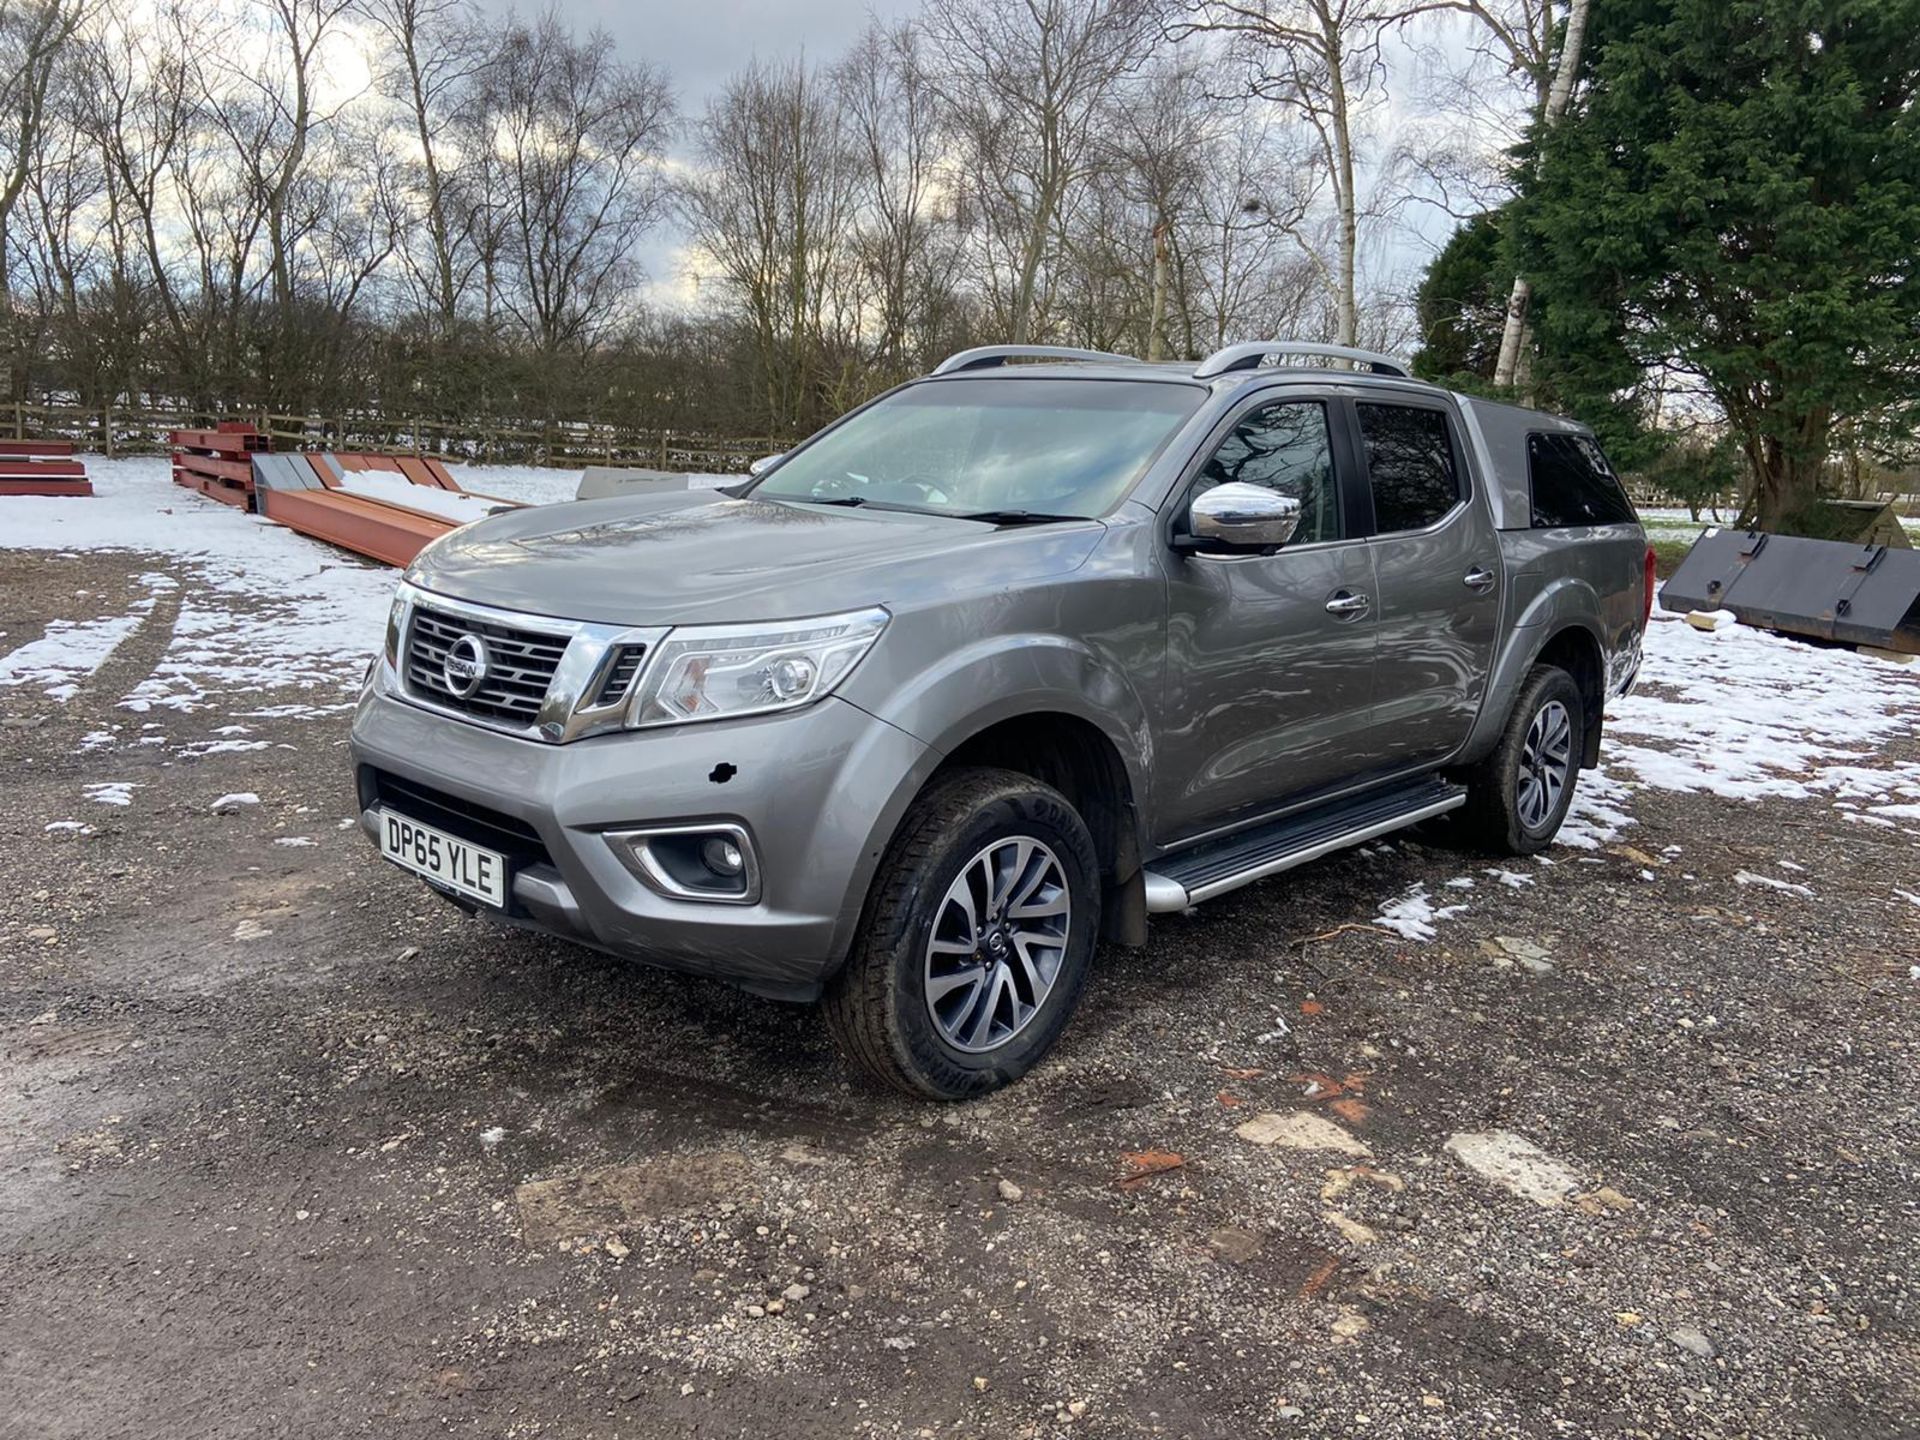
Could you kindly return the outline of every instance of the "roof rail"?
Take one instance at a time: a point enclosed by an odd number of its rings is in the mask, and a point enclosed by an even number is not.
[[[1339,345],[1292,341],[1253,341],[1231,345],[1217,351],[1194,370],[1195,378],[1208,379],[1234,371],[1256,368],[1269,356],[1320,356],[1343,359],[1367,366],[1373,373],[1402,378],[1411,376],[1407,362],[1391,356]]]
[[[935,368],[931,374],[940,375],[1004,365],[1013,359],[1027,359],[1081,362],[1115,362],[1131,364],[1141,363],[1135,357],[1087,349],[1041,345],[1010,345],[979,346],[951,355]]]

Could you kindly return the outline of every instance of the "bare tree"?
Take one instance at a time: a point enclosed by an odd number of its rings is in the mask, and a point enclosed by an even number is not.
[[[1181,230],[1183,252],[1192,258],[1184,268],[1187,322],[1184,351],[1192,356],[1239,338],[1260,338],[1303,333],[1320,281],[1314,259],[1304,250],[1300,232],[1317,197],[1316,172],[1303,137],[1279,115],[1252,115],[1220,125],[1208,146],[1196,191],[1193,222]]]
[[[1569,107],[1583,47],[1591,0],[1571,0],[1569,13],[1551,84],[1541,100],[1536,130],[1542,134],[1553,126]],[[1527,316],[1531,298],[1531,284],[1524,275],[1516,275],[1508,303],[1494,379],[1497,386],[1513,386],[1519,378],[1528,330]]]
[[[335,35],[351,0],[250,0],[250,19],[257,17],[269,45],[266,59],[214,51],[219,62],[203,71],[209,84],[205,95],[212,115],[231,140],[236,157],[264,215],[264,233],[273,298],[283,312],[291,310],[295,300],[295,250],[300,236],[292,198],[318,131],[337,118],[338,106],[323,112],[315,102],[320,51]]]
[[[1063,218],[1080,197],[1103,143],[1100,121],[1115,93],[1150,57],[1161,39],[1162,10],[1154,0],[930,0],[923,22],[930,76],[943,101],[969,218],[983,235],[990,304],[1015,343],[1029,341],[1036,332],[1044,267],[1061,233]]]
[[[408,209],[416,222],[398,253],[407,275],[419,293],[421,310],[431,317],[443,337],[453,329],[467,297],[474,270],[481,263],[474,237],[484,211],[473,203],[467,182],[483,159],[480,146],[461,147],[456,137],[477,139],[474,109],[489,60],[487,32],[478,25],[469,0],[367,0],[367,14],[390,47],[384,89],[404,113],[415,151],[407,188]]]
[[[99,223],[99,207],[110,199],[100,155],[76,120],[76,107],[84,101],[80,45],[76,42],[63,53],[47,92],[45,122],[39,127],[20,212],[28,219],[21,239],[22,268],[38,298],[35,308],[44,323],[57,327],[57,347],[65,353],[83,405],[96,406],[116,367],[96,342],[105,337],[87,323],[102,272],[109,268],[106,258],[118,242],[115,226]]]
[[[767,419],[784,431],[820,418],[817,389],[836,338],[830,320],[858,323],[846,304],[845,285],[859,174],[855,152],[841,126],[839,98],[821,73],[795,62],[776,66],[753,64],[732,80],[710,106],[698,130],[703,171],[685,189],[685,212],[694,240],[716,265],[722,282],[745,318],[757,362]]]
[[[665,75],[654,66],[622,66],[604,32],[577,42],[551,13],[532,25],[511,24],[498,41],[498,63],[489,69],[489,129],[498,148],[503,192],[504,263],[510,272],[501,289],[501,300],[533,347],[545,358],[593,344],[618,314],[634,272],[633,251],[667,205],[662,163],[674,121],[674,103]]]
[[[15,301],[12,280],[15,244],[14,221],[40,151],[49,91],[61,58],[88,12],[88,0],[0,0],[0,353],[6,358],[8,394],[17,399],[25,393],[26,348],[16,333]]]
[[[1335,304],[1334,339],[1338,344],[1355,344],[1359,321],[1357,284],[1360,203],[1357,178],[1360,168],[1358,132],[1364,106],[1378,95],[1384,71],[1380,50],[1383,32],[1413,12],[1396,0],[1189,0],[1188,16],[1175,28],[1183,38],[1204,32],[1227,36],[1243,67],[1248,94],[1289,107],[1303,119],[1317,139],[1320,163],[1334,204],[1335,260],[1327,275]]]
[[[854,243],[874,314],[876,368],[883,381],[906,377],[923,351],[912,339],[938,329],[954,305],[956,258],[949,208],[940,196],[940,118],[937,97],[927,76],[918,29],[909,24],[887,25],[875,20],[833,75],[857,179],[861,217]]]

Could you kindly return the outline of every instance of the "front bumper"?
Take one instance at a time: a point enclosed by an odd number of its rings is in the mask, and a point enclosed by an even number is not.
[[[368,835],[382,803],[406,814],[407,793],[431,792],[450,801],[446,811],[412,817],[456,831],[462,806],[507,819],[523,841],[502,844],[499,830],[469,832],[474,842],[512,851],[511,907],[502,919],[628,958],[732,981],[756,992],[811,999],[847,954],[873,872],[901,814],[940,759],[926,744],[836,697],[781,715],[616,733],[555,745],[508,735],[427,711],[372,686],[357,705],[350,743]],[[751,905],[677,899],[653,889],[618,859],[604,834],[639,827],[705,822],[740,825],[752,842],[760,869],[760,894]]]

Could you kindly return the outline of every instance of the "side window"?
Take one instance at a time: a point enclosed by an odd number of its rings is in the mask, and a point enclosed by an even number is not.
[[[1382,404],[1357,404],[1373,500],[1376,532],[1384,534],[1425,528],[1441,519],[1460,500],[1461,488],[1444,413],[1434,409]]]
[[[1534,433],[1527,439],[1532,528],[1633,523],[1637,518],[1624,491],[1596,442],[1585,435]]]
[[[1203,467],[1189,498],[1221,484],[1234,482],[1258,485],[1300,501],[1302,512],[1293,545],[1338,539],[1341,535],[1341,518],[1326,411],[1319,402],[1280,402],[1257,409],[1242,417]]]

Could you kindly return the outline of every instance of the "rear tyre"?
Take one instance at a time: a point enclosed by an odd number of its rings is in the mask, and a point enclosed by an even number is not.
[[[1566,670],[1542,664],[1530,671],[1510,714],[1508,724],[1497,747],[1467,774],[1468,800],[1459,814],[1468,836],[1476,844],[1498,854],[1523,855],[1541,852],[1551,844],[1569,810],[1577,778],[1585,719],[1580,689]]]
[[[881,863],[849,961],[830,984],[823,1007],[829,1027],[846,1055],[873,1078],[912,1095],[954,1101],[986,1093],[1019,1078],[1047,1052],[1065,1027],[1084,985],[1099,928],[1100,882],[1095,848],[1084,821],[1060,792],[1016,772],[981,768],[956,772],[915,801]]]

